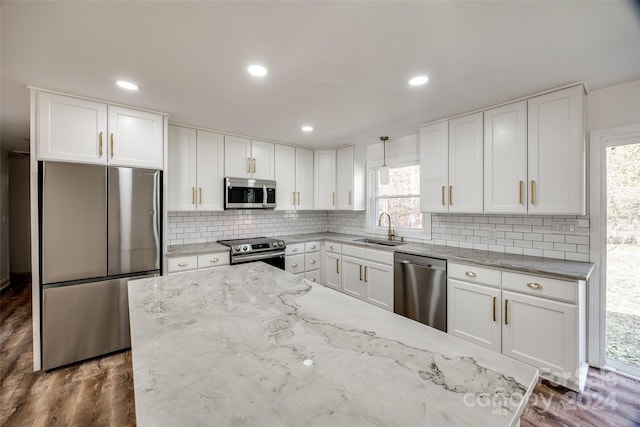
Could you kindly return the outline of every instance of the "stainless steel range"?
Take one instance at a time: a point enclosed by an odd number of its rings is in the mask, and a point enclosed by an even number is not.
[[[264,237],[256,238],[228,240],[224,240],[217,242],[230,247],[231,254],[230,259],[230,264],[238,264],[250,262],[261,261],[284,270],[285,262],[285,252],[286,244],[281,240]]]

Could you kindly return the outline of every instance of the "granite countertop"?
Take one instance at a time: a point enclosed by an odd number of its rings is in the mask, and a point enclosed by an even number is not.
[[[369,304],[259,262],[128,282],[137,426],[209,425],[402,426],[435,425],[463,426],[474,425],[512,426],[517,424],[539,374],[535,368]]]
[[[445,259],[450,262],[456,262],[469,263],[489,267],[548,276],[560,279],[577,280],[587,280],[593,270],[593,264],[585,262],[570,261],[555,259],[502,253],[498,252],[468,249],[437,245],[408,242],[406,244],[392,247],[354,241],[365,236],[325,232],[294,235],[275,236],[275,238],[285,240],[286,245],[317,240],[324,240],[353,245],[358,245],[380,250],[394,251]],[[168,247],[167,257],[174,257],[204,253],[228,251],[228,247],[215,243],[200,243]]]

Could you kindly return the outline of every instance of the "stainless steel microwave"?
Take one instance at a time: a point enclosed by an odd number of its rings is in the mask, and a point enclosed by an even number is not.
[[[238,178],[231,178],[227,177],[224,181],[225,199],[225,209],[272,209],[276,207],[276,181]]]

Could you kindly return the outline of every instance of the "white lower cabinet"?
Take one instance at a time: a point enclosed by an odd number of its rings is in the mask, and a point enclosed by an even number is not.
[[[342,292],[342,271],[341,273],[342,256],[336,253],[323,251],[321,255],[320,283],[326,286]]]
[[[342,260],[343,271],[342,278],[342,292],[349,295],[390,311],[393,311],[393,252],[379,251],[357,246],[342,245],[342,251],[343,255]],[[382,261],[376,263],[370,260]]]
[[[537,367],[540,371],[540,376],[576,391],[583,391],[587,374],[586,347],[585,282],[553,279],[544,277],[449,263],[448,268],[448,333]]]
[[[187,271],[200,270],[218,267],[225,266],[230,264],[230,255],[228,251],[219,252],[196,255],[180,257],[167,258],[167,270],[168,274],[178,273]]]
[[[362,300],[364,299],[364,292],[363,269],[362,260],[346,256],[343,256],[342,263],[343,268],[342,281],[342,292],[346,294]]]
[[[294,274],[299,274],[314,282],[319,282],[320,274],[320,243],[314,240],[313,242],[299,243],[287,245],[285,252],[285,270]]]

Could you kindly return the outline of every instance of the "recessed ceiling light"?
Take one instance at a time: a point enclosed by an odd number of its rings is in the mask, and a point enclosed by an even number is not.
[[[125,89],[134,91],[139,89],[137,85],[133,83],[127,81],[121,80],[119,80],[115,82],[118,86]]]
[[[414,86],[419,86],[424,84],[428,82],[429,78],[427,76],[423,75],[419,76],[417,76],[410,79],[409,81],[409,85]]]
[[[262,76],[266,75],[268,71],[267,70],[264,66],[260,65],[252,65],[247,68],[247,70],[251,75],[258,76]]]
[[[305,125],[301,127],[301,130],[305,132],[310,132],[314,130],[313,126],[307,125]]]

